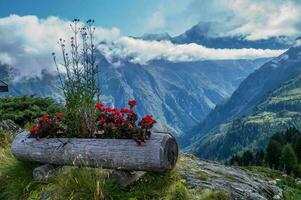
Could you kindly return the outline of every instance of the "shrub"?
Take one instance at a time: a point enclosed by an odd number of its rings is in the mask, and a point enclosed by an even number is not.
[[[291,144],[286,144],[288,145],[285,145],[282,151],[280,159],[281,168],[287,172],[289,174],[291,174],[292,170],[297,166],[297,158]]]
[[[22,96],[18,97],[4,97],[0,98],[0,120],[8,119],[12,120],[16,123],[21,126],[23,126],[27,123],[31,123],[32,122],[37,118],[46,113],[54,114],[55,113],[59,113],[64,111],[64,107],[50,98],[45,98],[30,96]]]

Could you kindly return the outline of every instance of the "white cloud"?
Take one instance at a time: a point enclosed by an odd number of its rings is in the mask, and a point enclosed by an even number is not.
[[[172,43],[168,41],[147,41],[135,39],[127,37],[122,37],[114,43],[103,45],[99,48],[109,60],[113,60],[110,58],[120,58],[129,60],[132,62],[137,63],[144,64],[152,60],[159,59],[167,60],[173,62],[185,62],[189,61],[210,60],[242,59],[252,59],[266,57],[274,57],[279,55],[286,50],[252,49],[219,49],[207,48],[203,46],[192,43],[190,44],[185,44],[177,45]]]
[[[49,17],[46,19],[39,19],[35,16],[23,16],[11,15],[10,17],[0,18],[0,61],[10,65],[17,69],[19,74],[18,78],[40,76],[43,70],[53,73],[57,73],[52,60],[51,53],[52,51],[59,53],[59,48],[56,42],[59,38],[63,38],[67,40],[72,36],[69,27],[70,22],[54,17]],[[212,49],[196,44],[189,44],[177,45],[167,41],[146,41],[134,39],[129,37],[121,36],[120,32],[117,28],[109,29],[104,29],[97,27],[95,35],[97,41],[106,41],[106,45],[101,45],[99,48],[109,60],[118,60],[123,59],[131,62],[144,64],[152,60],[158,59],[162,59],[174,62],[181,62],[203,60],[238,59],[252,59],[264,57],[272,57],[277,56],[283,52],[283,50],[238,49]],[[116,62],[115,65],[121,64]]]
[[[165,16],[167,24],[172,24],[171,30],[177,29],[177,34],[180,34],[192,26],[200,22],[214,22],[210,28],[210,32],[207,34],[213,34],[210,36],[223,35],[243,35],[247,36],[247,39],[254,40],[267,38],[269,37],[282,35],[294,37],[300,36],[301,30],[301,0],[220,0],[212,0],[208,1],[202,0],[193,0],[185,9],[178,13],[175,13],[171,16]],[[161,15],[167,15],[165,12]],[[168,8],[168,4],[164,6]],[[217,23],[217,27],[213,25]]]
[[[267,38],[272,36],[276,36],[283,35],[292,36],[300,34],[300,29],[297,25],[300,21],[301,13],[301,6],[291,1],[283,1],[281,2],[277,1],[273,2],[269,1],[261,1],[257,2],[249,0],[243,0],[239,1],[233,0],[229,4],[230,9],[232,9],[238,19],[242,20],[242,25],[231,32],[233,33],[244,34],[248,35],[247,39],[254,40]]]
[[[59,38],[63,38],[67,40],[71,37],[70,22],[54,17],[49,17],[46,19],[39,19],[35,16],[24,16],[13,15],[4,18],[0,18],[0,58],[1,62],[11,65],[17,70],[19,75],[18,78],[36,76],[40,76],[43,70],[46,70],[51,73],[56,72],[51,55],[51,51],[59,52],[59,48],[56,42],[57,42]],[[96,35],[99,40],[104,40],[109,38],[114,39],[119,37],[120,33],[118,29],[114,28],[111,30],[97,28],[95,36]]]

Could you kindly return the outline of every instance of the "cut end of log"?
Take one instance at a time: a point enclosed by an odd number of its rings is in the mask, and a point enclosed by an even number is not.
[[[163,141],[162,142],[163,151],[162,154],[163,154],[161,159],[162,163],[162,168],[167,169],[172,169],[175,167],[178,157],[178,147],[177,143],[175,139],[172,135],[168,134],[167,133]]]

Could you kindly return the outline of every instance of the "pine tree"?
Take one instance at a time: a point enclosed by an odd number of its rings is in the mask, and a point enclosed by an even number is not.
[[[255,160],[254,161],[256,165],[261,166],[264,164],[264,157],[265,155],[263,150],[259,150],[261,151],[256,152],[255,156]]]
[[[301,162],[301,136],[299,136],[296,141],[295,144],[295,149],[294,147],[296,155],[300,162]]]
[[[241,160],[240,156],[236,155],[232,156],[229,162],[230,165],[239,165],[237,166],[241,165]]]
[[[248,166],[253,164],[254,159],[253,155],[251,151],[248,150],[244,152],[242,156],[242,165],[244,166]]]
[[[297,165],[298,164],[296,155],[293,149],[291,144],[286,144],[282,150],[280,160],[280,166],[283,170],[287,172],[287,174],[291,174],[292,171]]]
[[[280,143],[272,139],[271,139],[269,144],[268,145],[266,149],[266,157],[265,159],[268,164],[270,168],[278,168],[281,154],[282,146]]]

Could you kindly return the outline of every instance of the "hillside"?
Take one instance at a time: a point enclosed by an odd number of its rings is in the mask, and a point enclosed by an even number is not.
[[[217,128],[210,132],[204,137],[190,147],[190,151],[201,157],[221,160],[229,158],[232,155],[238,152],[248,149],[255,151],[265,148],[271,135],[277,132],[286,130],[287,128],[292,127],[301,128],[301,88],[301,75],[286,82],[263,97],[263,100],[258,103],[251,114],[246,115],[229,122],[220,124]]]
[[[211,112],[208,115],[205,119],[191,130],[185,133],[181,141],[183,146],[186,146],[212,132],[218,129],[217,126],[226,127],[226,123],[243,116],[251,114],[256,106],[261,102],[268,93],[278,88],[282,84],[297,76],[301,73],[301,67],[300,69],[301,59],[300,54],[301,50],[300,46],[290,47],[288,51],[276,58],[268,62],[251,74],[242,82],[229,99],[223,104],[219,105]]]

